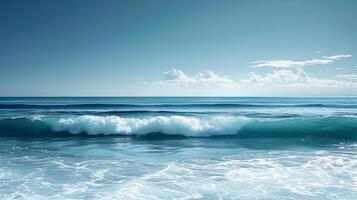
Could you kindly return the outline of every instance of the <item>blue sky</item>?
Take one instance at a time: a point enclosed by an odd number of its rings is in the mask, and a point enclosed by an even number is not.
[[[116,0],[94,1],[71,1],[67,0],[39,1],[0,0],[0,96],[173,96],[192,95],[267,96],[306,96],[337,95],[350,96],[357,95],[357,1],[351,0],[306,0],[242,1],[238,0],[230,1],[188,0],[178,1],[137,0],[123,1]]]

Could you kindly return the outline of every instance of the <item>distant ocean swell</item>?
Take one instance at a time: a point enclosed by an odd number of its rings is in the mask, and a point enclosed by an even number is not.
[[[266,137],[278,138],[307,137],[326,138],[357,139],[357,118],[354,116],[326,116],[304,117],[275,119],[239,117],[235,116],[182,116],[176,115],[162,116],[129,117],[109,116],[81,115],[77,116],[46,116],[30,118],[9,118],[0,120],[0,136],[31,137],[53,137],[75,135],[97,136],[102,135],[133,136],[145,136],[157,134],[164,138],[166,136],[199,137],[208,137],[227,136],[241,138],[253,138]]]
[[[357,104],[352,104],[318,103],[302,103],[298,104],[286,103],[274,103],[268,102],[270,103],[179,103],[157,104],[148,104],[144,105],[138,104],[51,104],[47,105],[29,104],[0,103],[0,109],[95,109],[118,108],[175,108],[179,107],[184,108],[275,108],[284,107],[288,108],[301,107],[309,108],[313,107],[320,108],[357,108]]]

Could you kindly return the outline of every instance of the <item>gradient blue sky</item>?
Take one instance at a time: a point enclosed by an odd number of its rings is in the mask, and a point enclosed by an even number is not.
[[[263,96],[357,95],[357,0],[275,0],[271,1],[259,0],[212,1],[188,0],[181,1],[133,0],[128,1],[112,0],[95,1],[85,0],[31,0],[0,0],[0,96],[135,96],[196,95]]]

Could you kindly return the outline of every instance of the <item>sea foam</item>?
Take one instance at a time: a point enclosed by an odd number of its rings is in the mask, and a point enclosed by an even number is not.
[[[84,116],[52,119],[46,121],[50,124],[54,131],[66,131],[73,134],[86,133],[90,135],[95,135],[99,134],[108,135],[114,134],[125,135],[143,135],[153,133],[164,133],[168,135],[179,135],[197,137],[217,135],[232,135],[237,134],[243,124],[249,120],[247,119],[239,117],[216,116],[208,118],[204,118],[183,116],[160,116],[144,118],[125,118],[117,116],[100,116],[82,115]]]

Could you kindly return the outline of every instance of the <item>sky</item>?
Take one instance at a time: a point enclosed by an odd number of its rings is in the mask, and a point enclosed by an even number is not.
[[[0,96],[357,96],[357,0],[273,0],[269,1],[261,0],[190,0],[170,1],[148,0],[75,0],[0,0]]]

